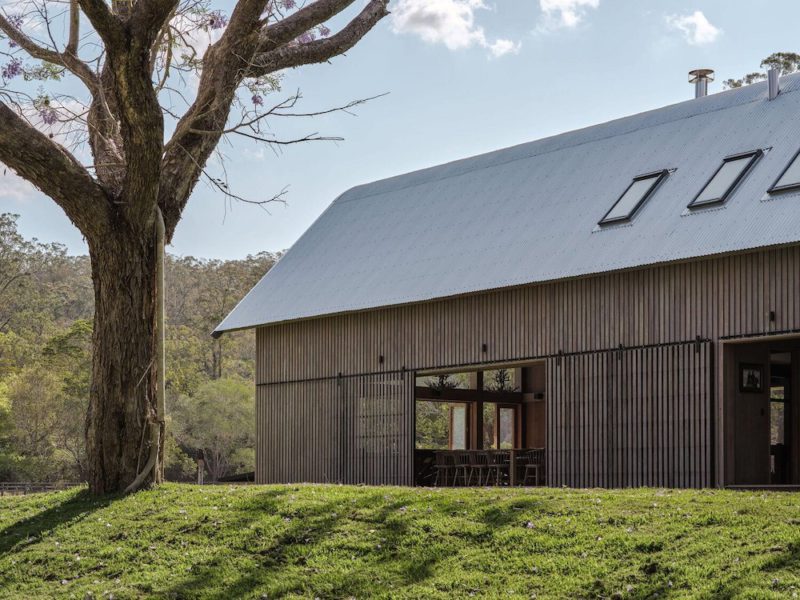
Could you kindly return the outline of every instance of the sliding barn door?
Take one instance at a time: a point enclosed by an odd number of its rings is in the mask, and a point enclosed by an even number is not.
[[[257,483],[283,483],[306,482],[334,483],[341,480],[341,461],[339,411],[339,389],[335,380],[318,381],[261,386],[257,388],[256,414],[257,424],[256,477]]]
[[[413,397],[413,379],[410,373],[374,375],[346,379],[342,381],[341,444],[343,460],[343,482],[377,485],[411,485],[413,473],[414,404]]]
[[[319,482],[411,485],[413,469],[413,379],[410,373],[401,373],[259,386],[257,396],[257,425],[256,480],[261,483]]]
[[[553,358],[548,361],[547,414],[549,483],[556,486],[589,487],[627,487],[650,486],[677,487],[704,487],[712,485],[712,392],[711,345],[707,343],[689,343],[665,346],[618,350]]]

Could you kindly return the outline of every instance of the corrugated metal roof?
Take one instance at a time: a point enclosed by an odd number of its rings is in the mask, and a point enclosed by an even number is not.
[[[338,197],[309,229],[217,328],[218,332],[311,317],[428,300],[498,288],[559,279],[800,241],[800,193],[793,192],[772,198],[765,194],[800,147],[800,74],[782,78],[782,95],[769,102],[766,82],[744,87],[564,134],[357,187]],[[691,211],[685,208],[727,156],[759,148],[769,149],[724,205]],[[598,228],[597,223],[636,176],[662,169],[675,169],[629,224]]]

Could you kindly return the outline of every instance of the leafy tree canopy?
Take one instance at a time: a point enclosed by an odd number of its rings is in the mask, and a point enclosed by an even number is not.
[[[772,54],[760,62],[760,66],[763,71],[749,73],[738,79],[732,78],[727,79],[723,83],[726,89],[732,89],[755,83],[767,79],[766,71],[772,69],[778,69],[782,75],[790,74],[800,70],[800,54],[789,52],[778,52]]]

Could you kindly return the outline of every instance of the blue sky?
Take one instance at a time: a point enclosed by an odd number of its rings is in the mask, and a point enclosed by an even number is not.
[[[722,91],[721,80],[757,70],[761,59],[775,51],[800,51],[800,2],[793,0],[730,1],[715,0],[391,0],[392,13],[357,48],[327,64],[286,72],[283,82],[284,95],[299,89],[303,95],[302,110],[317,110],[388,92],[385,96],[356,109],[357,116],[338,114],[308,120],[274,121],[270,127],[282,137],[314,132],[346,138],[340,143],[323,142],[286,147],[279,153],[239,139],[221,145],[233,192],[255,200],[289,187],[286,206],[272,205],[268,213],[253,206],[228,202],[218,193],[199,183],[170,249],[174,254],[211,258],[236,258],[261,251],[287,249],[334,198],[354,185],[566,131],[692,98],[693,88],[686,81],[690,68],[712,67],[718,75],[710,91]],[[53,203],[13,176],[0,176],[0,212],[20,213],[20,229],[25,236],[64,243],[73,254],[86,252],[81,237]],[[213,163],[208,169],[217,175],[219,167]]]

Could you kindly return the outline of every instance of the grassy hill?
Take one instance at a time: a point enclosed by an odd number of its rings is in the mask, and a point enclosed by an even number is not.
[[[444,490],[329,486],[168,486],[120,499],[92,499],[80,490],[24,497],[0,498],[0,598],[283,598],[448,598],[703,597],[792,598],[800,594],[800,495],[752,492],[637,490],[618,491],[537,489],[478,489]]]

